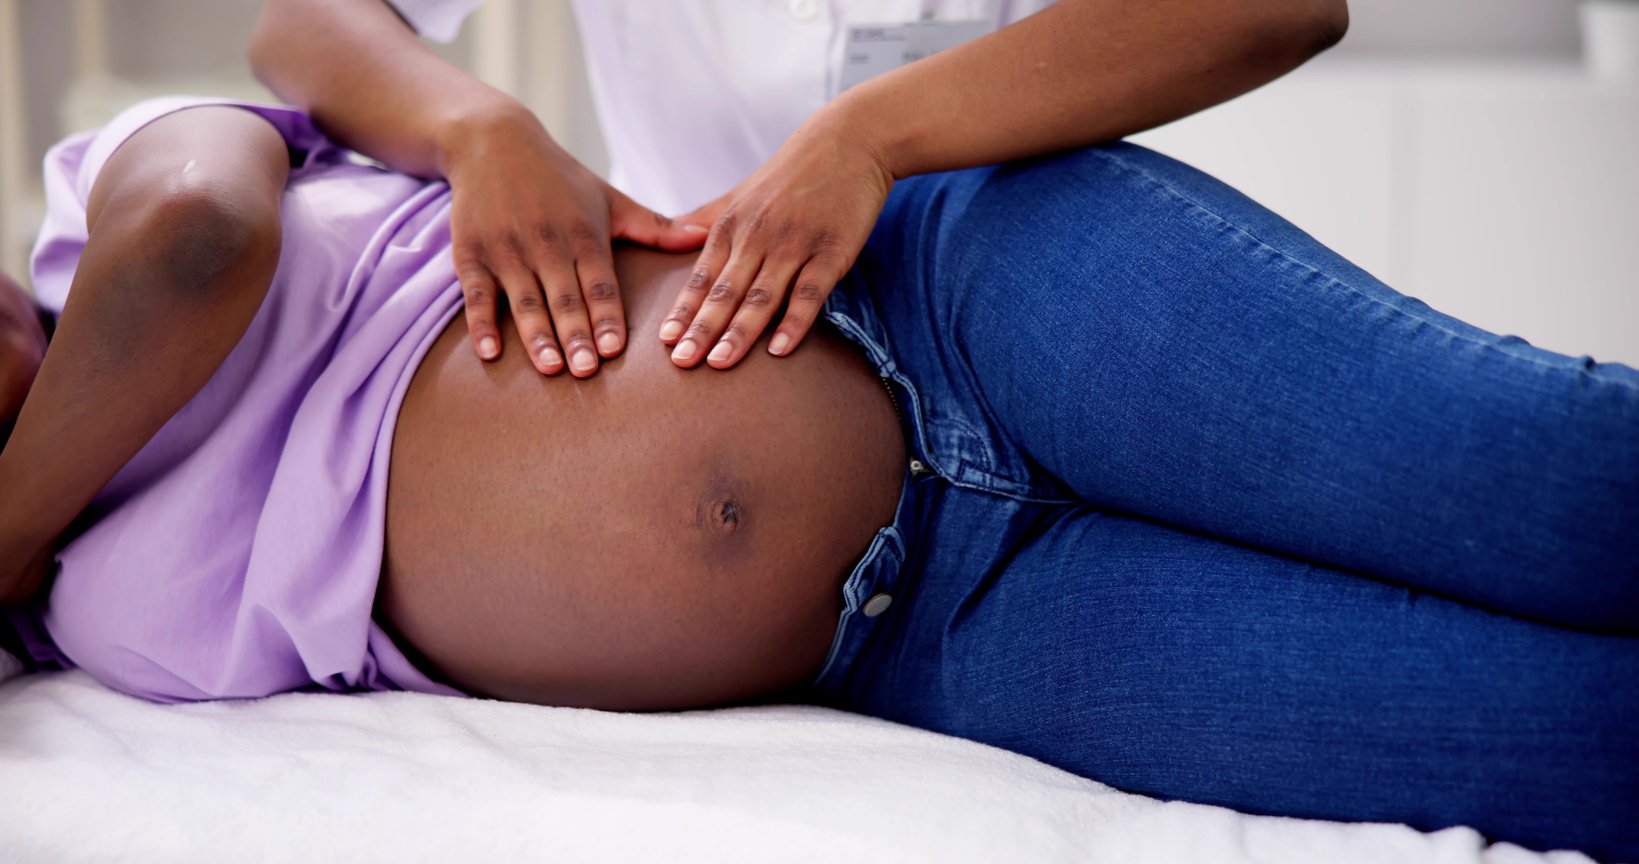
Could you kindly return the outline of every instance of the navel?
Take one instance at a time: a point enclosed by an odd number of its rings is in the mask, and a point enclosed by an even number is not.
[[[740,529],[745,515],[742,503],[733,495],[719,494],[711,497],[705,508],[705,518],[701,520],[715,531],[725,535],[733,534]]]

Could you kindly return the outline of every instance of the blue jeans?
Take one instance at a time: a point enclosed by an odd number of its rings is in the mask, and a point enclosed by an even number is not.
[[[1005,747],[1125,790],[1285,816],[1404,822],[1425,830],[1466,823],[1495,839],[1636,860],[1639,853],[1639,509],[1639,371],[1556,354],[1479,330],[1398,294],[1232,188],[1136,145],[1117,144],[1024,163],[913,179],[897,188],[852,275],[828,300],[828,319],[862,347],[897,392],[913,460],[897,514],[849,579],[838,639],[812,694],[820,702]]]

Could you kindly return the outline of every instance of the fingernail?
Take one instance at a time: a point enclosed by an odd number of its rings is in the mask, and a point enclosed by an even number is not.
[[[788,349],[791,341],[789,336],[784,333],[777,333],[772,339],[768,349],[770,353],[779,356],[784,355]]]
[[[584,372],[593,369],[596,364],[596,358],[592,351],[583,348],[573,353],[573,366],[575,370]]]
[[[611,333],[606,333],[597,340],[598,347],[601,352],[605,354],[611,354],[618,350],[620,343],[618,335]]]
[[[490,359],[496,356],[498,348],[496,340],[492,337],[482,337],[479,343],[479,352],[481,357],[485,359]]]
[[[673,320],[664,323],[659,334],[662,341],[669,341],[676,338],[682,331],[683,325],[681,322]]]
[[[693,359],[697,351],[694,341],[686,340],[677,345],[672,355],[672,359],[677,362],[687,362]]]
[[[695,224],[686,224],[682,226],[682,230],[693,233],[705,233],[709,230],[707,227]]]
[[[728,342],[724,341],[717,344],[708,356],[708,361],[717,362],[721,362],[727,360],[732,353],[732,347]]]
[[[555,349],[549,347],[542,349],[539,353],[539,357],[543,366],[551,367],[555,367],[561,364],[561,357]]]

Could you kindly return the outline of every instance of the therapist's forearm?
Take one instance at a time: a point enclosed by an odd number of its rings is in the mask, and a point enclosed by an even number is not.
[[[533,116],[515,100],[439,57],[381,0],[267,0],[249,48],[250,63],[257,77],[281,98],[309,112],[331,137],[400,171],[426,177],[448,176],[451,160],[467,147],[479,146],[485,131],[499,123],[535,123]]]
[[[1139,4],[1124,0],[1061,0],[1057,4],[982,39],[940,53],[857,86],[828,106],[829,119],[865,141],[895,177],[997,163],[1110,140],[1151,128],[1230,99],[1286,73],[1337,41],[1348,23],[1342,0],[1163,0]]]

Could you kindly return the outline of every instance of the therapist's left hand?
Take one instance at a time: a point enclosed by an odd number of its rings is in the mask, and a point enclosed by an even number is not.
[[[705,246],[660,331],[661,341],[675,346],[671,356],[675,365],[691,369],[703,360],[718,370],[732,367],[746,355],[789,296],[789,304],[768,346],[770,353],[782,357],[795,349],[814,323],[828,294],[852,265],[877,220],[895,179],[883,160],[861,136],[853,134],[840,117],[822,110],[795,132],[769,161],[727,194],[676,221],[709,228]]]

